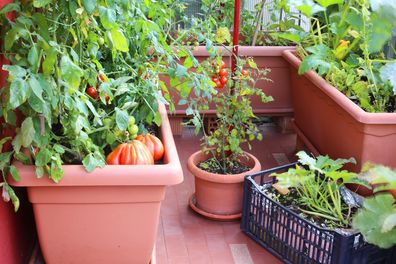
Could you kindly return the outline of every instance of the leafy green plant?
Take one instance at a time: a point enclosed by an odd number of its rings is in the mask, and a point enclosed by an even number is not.
[[[374,186],[374,191],[377,195],[365,199],[363,207],[353,218],[353,227],[361,232],[367,241],[382,248],[389,248],[396,245],[396,199],[390,194],[385,193],[381,191],[387,190],[396,189],[396,172],[387,167],[381,165],[365,164],[363,169],[364,177],[371,179],[369,180]]]
[[[351,207],[347,205],[343,202],[340,189],[344,185],[348,183],[355,183],[364,185],[369,187],[366,182],[358,178],[356,173],[350,172],[341,168],[347,163],[355,163],[355,159],[339,159],[335,160],[331,159],[327,156],[319,156],[316,158],[311,157],[303,151],[297,153],[299,164],[300,164],[284,173],[276,173],[269,175],[277,178],[279,185],[283,188],[293,188],[297,194],[297,203],[301,211],[306,214],[311,216],[318,217],[329,220],[336,226],[344,227],[348,227],[350,223],[352,215]]]
[[[182,41],[187,32],[176,38],[170,38],[168,34],[176,21],[174,11],[180,7],[176,1],[163,1],[152,3],[148,1],[104,1],[34,0],[23,4],[17,1],[0,9],[2,42],[1,53],[11,62],[2,69],[8,72],[7,83],[0,91],[1,100],[0,113],[5,122],[1,126],[17,131],[15,137],[2,139],[0,145],[11,142],[13,148],[1,154],[0,168],[3,178],[3,196],[5,200],[11,199],[17,211],[19,202],[5,176],[9,173],[16,181],[21,177],[11,162],[14,158],[26,164],[33,162],[38,177],[46,176],[58,183],[63,177],[62,164],[83,164],[87,172],[105,166],[105,156],[120,143],[128,141],[151,126],[159,126],[161,122],[157,102],[163,102],[173,109],[169,89],[175,89],[185,101],[193,89],[197,96],[204,98],[210,95],[210,80],[203,70],[189,71],[192,67],[200,67],[190,50],[185,48]],[[171,77],[171,88],[167,86],[158,76],[163,75]],[[8,19],[6,12],[15,12],[15,20]],[[184,58],[184,64],[179,63]],[[206,37],[201,33],[200,38]]]
[[[237,161],[243,153],[242,146],[246,145],[250,148],[249,141],[256,139],[262,140],[262,136],[254,122],[255,117],[251,104],[251,97],[258,96],[263,103],[268,102],[273,100],[271,96],[267,96],[262,90],[255,87],[255,83],[260,80],[270,80],[265,77],[269,70],[267,69],[259,69],[252,58],[242,59],[238,58],[236,71],[234,77],[224,69],[224,63],[215,50],[211,58],[203,64],[207,72],[211,74],[213,83],[217,90],[217,94],[213,95],[213,99],[199,98],[194,104],[195,108],[199,110],[209,110],[209,103],[214,103],[216,110],[216,118],[217,128],[208,134],[202,129],[204,134],[202,148],[205,153],[211,152],[213,157],[210,167],[218,167],[217,171],[224,174],[230,174]],[[195,126],[197,134],[203,126],[203,117],[197,112],[192,116],[191,123]],[[244,66],[248,66],[249,70],[244,69]]]
[[[381,51],[383,47],[392,36],[392,30],[396,25],[396,7],[392,1],[360,0],[324,0],[318,1],[308,0],[304,1],[296,0],[287,0],[288,5],[295,7],[310,19],[311,23],[309,35],[304,32],[297,32],[287,38],[299,44],[298,53],[303,60],[298,72],[302,74],[310,70],[314,70],[332,84],[343,92],[366,111],[373,112],[395,112],[396,81],[392,74],[396,69],[396,63],[392,60],[386,60],[384,55]]]

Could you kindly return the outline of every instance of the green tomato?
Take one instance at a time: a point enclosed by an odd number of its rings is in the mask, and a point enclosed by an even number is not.
[[[130,116],[128,121],[128,125],[131,126],[135,124],[135,118],[132,116]]]
[[[134,135],[138,133],[138,126],[134,124],[130,125],[128,127],[128,132],[132,135]]]
[[[111,127],[112,121],[110,118],[105,118],[103,121],[104,126],[109,127]]]
[[[103,37],[99,37],[98,39],[98,43],[101,47],[104,43],[104,38]]]

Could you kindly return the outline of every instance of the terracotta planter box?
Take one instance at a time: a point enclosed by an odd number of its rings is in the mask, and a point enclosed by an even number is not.
[[[180,183],[183,179],[182,171],[165,108],[162,104],[160,109],[163,121],[160,132],[165,148],[164,164],[156,165],[109,165],[102,169],[97,169],[91,173],[87,173],[82,165],[64,165],[65,176],[59,184],[55,184],[47,178],[37,179],[34,170],[33,166],[17,165],[21,175],[21,182],[13,182],[13,186],[26,186],[28,191],[29,199],[33,206],[41,250],[47,264],[78,263],[149,263],[153,252],[156,238],[161,202],[164,198],[166,186]]]
[[[255,113],[258,114],[283,115],[291,115],[293,111],[290,86],[289,67],[287,61],[282,56],[282,52],[287,49],[293,49],[293,47],[266,47],[246,46],[242,46],[238,48],[240,57],[253,57],[257,65],[261,69],[268,68],[272,71],[266,76],[273,81],[272,82],[264,81],[259,81],[256,85],[264,91],[267,95],[271,95],[274,99],[274,102],[263,104],[257,96],[252,101],[252,105]],[[198,46],[193,52],[194,56],[200,61],[207,60],[209,56],[204,46]],[[224,56],[223,60],[226,62],[227,68],[231,68],[230,56],[230,52],[222,47],[217,47],[223,51]],[[185,106],[181,106],[176,104],[176,114],[181,114],[185,115]],[[178,96],[174,93],[171,93],[172,97],[178,101]],[[210,110],[214,113],[215,109],[213,105]],[[166,77],[162,79],[166,81]]]
[[[295,123],[296,130],[300,137],[313,152],[317,151],[322,154],[327,154],[333,158],[345,158],[354,157],[358,165],[349,167],[350,169],[359,170],[362,164],[367,161],[384,164],[396,168],[396,158],[394,154],[396,147],[396,113],[370,113],[366,112],[350,100],[343,94],[313,71],[308,72],[302,76],[298,75],[297,70],[301,62],[299,58],[291,51],[283,51],[283,56],[290,64],[292,68],[290,72]]]

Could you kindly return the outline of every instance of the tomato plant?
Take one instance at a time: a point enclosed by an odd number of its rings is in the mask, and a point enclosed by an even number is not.
[[[202,98],[209,98],[214,91],[210,79],[190,50],[183,46],[183,40],[190,34],[196,34],[203,41],[210,43],[194,24],[189,30],[182,31],[177,39],[165,33],[174,27],[177,12],[183,10],[183,4],[171,1],[118,1],[54,0],[34,1],[16,1],[0,9],[0,19],[2,35],[1,53],[10,61],[10,65],[4,65],[2,69],[8,72],[7,82],[0,90],[0,116],[5,121],[2,125],[16,129],[15,137],[0,141],[0,146],[12,142],[12,150],[1,154],[0,168],[4,182],[1,186],[17,207],[18,200],[4,177],[9,173],[18,181],[19,175],[12,163],[13,158],[28,163],[30,159],[22,152],[24,148],[36,148],[40,150],[33,160],[38,177],[46,176],[58,183],[63,177],[62,164],[82,164],[88,172],[106,165],[106,155],[121,144],[129,142],[139,133],[147,132],[147,127],[160,127],[161,116],[158,110],[160,102],[168,104],[170,109],[174,109],[169,90],[174,89],[187,104],[191,92]],[[170,78],[170,85],[166,85],[159,77],[159,73]],[[20,126],[16,121],[15,110],[23,115]],[[6,16],[6,12],[14,12],[16,18],[13,22]],[[141,78],[140,70],[147,75],[146,79]],[[188,105],[189,113],[195,111]]]

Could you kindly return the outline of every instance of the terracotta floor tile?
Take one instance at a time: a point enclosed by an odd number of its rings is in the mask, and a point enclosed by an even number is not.
[[[173,257],[168,259],[168,263],[171,264],[188,264],[190,263],[189,258],[190,257],[186,256],[184,257]]]
[[[184,238],[185,237],[181,234],[182,235],[165,235],[165,240],[168,258],[168,259],[176,257],[184,257],[188,256],[188,254]]]

